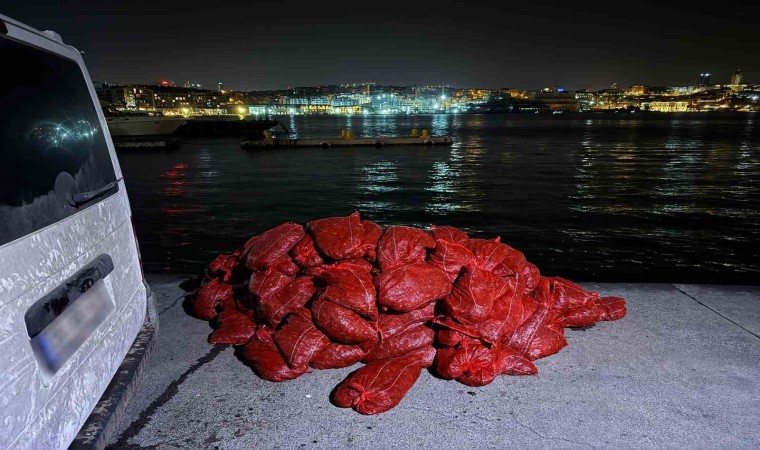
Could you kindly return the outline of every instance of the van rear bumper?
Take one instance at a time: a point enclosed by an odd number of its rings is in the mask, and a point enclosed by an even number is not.
[[[90,415],[69,448],[74,449],[100,449],[104,448],[119,418],[123,413],[130,398],[138,385],[158,335],[159,325],[155,294],[151,289],[147,282],[143,281],[146,287],[147,299],[147,310],[143,325],[119,368]]]

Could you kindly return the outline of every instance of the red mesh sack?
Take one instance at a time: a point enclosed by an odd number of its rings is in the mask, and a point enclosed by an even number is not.
[[[214,344],[246,344],[256,329],[256,324],[244,314],[233,308],[227,308],[222,311],[217,318],[219,325],[209,337],[209,343]]]
[[[537,286],[541,278],[540,272],[538,268],[533,264],[529,262],[526,262],[522,270],[522,276],[525,281],[524,293],[527,294],[531,293]]]
[[[522,300],[523,306],[523,322],[530,318],[542,305],[534,298],[535,294],[535,290],[531,295],[525,295]]]
[[[372,265],[364,260],[346,260],[330,265],[322,266],[315,268],[314,272],[325,287],[323,293],[324,298],[353,311],[371,320],[375,320],[377,316],[376,292],[371,273]]]
[[[300,271],[300,267],[291,259],[289,255],[285,255],[273,262],[266,270],[275,270],[290,276],[296,276]]]
[[[256,317],[255,312],[250,305],[250,296],[241,295],[235,296],[235,291],[233,287],[233,295],[223,298],[219,305],[220,312],[216,319],[220,321],[220,316],[226,311],[231,310],[235,310],[249,318],[252,322],[256,322]]]
[[[428,262],[433,265],[441,269],[445,272],[452,283],[456,280],[459,275],[462,268],[473,264],[474,260],[474,255],[469,249],[462,245],[445,241],[440,239],[436,241],[436,246],[434,250],[428,257]]]
[[[600,320],[605,321],[619,320],[625,316],[627,312],[626,303],[625,299],[618,297],[603,297],[595,300],[601,311]]]
[[[301,225],[293,223],[285,223],[259,235],[257,239],[251,243],[247,250],[246,259],[246,267],[252,270],[263,270],[273,265],[284,257],[287,257],[289,250],[304,237],[305,231]]]
[[[490,348],[480,345],[467,345],[459,347],[439,349],[436,356],[435,365],[435,372],[444,379],[453,379],[470,386],[483,386],[492,382],[500,373],[498,362],[499,353],[496,347]]]
[[[397,405],[417,380],[421,372],[421,367],[418,355],[409,355],[401,357],[381,360],[370,363],[350,374],[337,388],[334,395],[335,404],[340,407],[351,408],[360,413],[366,415],[378,414],[389,410]]]
[[[419,308],[448,294],[451,290],[451,283],[444,271],[430,264],[420,261],[381,272],[375,279],[378,294],[377,301],[384,311],[407,312]]]
[[[449,316],[443,315],[434,318],[433,322],[439,326],[436,338],[438,343],[445,347],[451,347],[457,345],[464,337],[470,342],[480,340],[493,344],[497,344],[510,339],[518,326],[526,319],[522,300],[523,296],[518,289],[522,285],[517,281],[517,289],[512,289],[496,300],[490,314],[484,321],[467,324],[462,324]]]
[[[510,347],[506,346],[501,346],[500,349],[501,355],[499,356],[500,362],[501,374],[506,375],[534,375],[538,373],[537,367],[528,359],[523,356]]]
[[[307,303],[315,294],[316,290],[311,278],[307,276],[302,276],[296,278],[289,283],[276,289],[267,295],[259,296],[258,307],[259,318],[270,326],[275,327],[281,322],[284,317],[293,312],[297,311]]]
[[[425,260],[427,253],[427,249],[435,247],[435,241],[429,234],[422,230],[415,228],[403,226],[393,226],[388,228],[378,242],[377,253],[377,262],[384,271],[398,266]]]
[[[217,307],[224,299],[233,299],[233,293],[232,286],[223,283],[218,279],[213,279],[198,290],[191,305],[191,311],[193,316],[199,319],[206,320],[210,320],[218,316]]]
[[[319,370],[332,369],[337,369],[350,366],[361,361],[367,352],[358,345],[348,345],[330,342],[314,356],[310,363],[311,367]]]
[[[318,328],[328,336],[331,340],[346,344],[354,344],[366,341],[377,340],[377,329],[369,322],[350,310],[342,307],[323,298],[319,298],[313,304],[311,308],[314,321]]]
[[[227,282],[231,279],[233,271],[238,263],[239,252],[237,251],[232,254],[220,254],[209,264],[208,269],[209,275],[221,277],[222,281]]]
[[[233,310],[237,310],[240,312],[245,312],[242,305],[238,305],[238,301],[234,295],[234,287],[233,290],[233,295],[226,296],[221,300],[217,306],[217,310],[220,311],[217,315],[216,320],[220,320],[219,315],[226,311]]]
[[[400,314],[379,314],[378,319],[378,329],[383,340],[397,334],[402,333],[417,324],[427,322],[434,318],[435,303],[429,303],[424,307]]]
[[[475,323],[483,321],[490,315],[495,300],[505,294],[509,288],[508,282],[491,272],[475,267],[469,267],[464,269],[455,283],[450,293],[444,297],[441,303],[445,312],[461,323]]]
[[[260,236],[261,235],[255,235],[247,240],[245,244],[243,245],[241,255],[241,260],[247,259],[248,254],[249,254],[251,249],[255,243],[259,240]]]
[[[435,331],[423,324],[419,324],[410,328],[405,332],[383,340],[368,352],[362,361],[369,362],[376,360],[391,358],[403,355],[417,349],[433,345]]]
[[[486,341],[494,344],[501,342],[506,338],[511,338],[514,332],[523,321],[524,307],[523,308],[524,286],[521,276],[502,278],[507,284],[507,288],[504,294],[495,299],[490,315],[482,322],[478,324],[479,334]]]
[[[285,318],[284,325],[273,334],[273,340],[281,352],[289,366],[293,368],[307,366],[313,356],[329,343],[329,339],[320,331],[316,327],[312,321],[311,315],[308,309],[302,308],[296,313],[292,313]]]
[[[464,345],[454,348],[447,348],[438,350],[435,363],[435,371],[444,379],[454,379],[466,385],[473,386],[483,386],[491,383],[500,374],[521,375],[537,374],[537,369],[534,364],[508,347],[496,346],[488,347],[481,345]]]
[[[482,269],[503,276],[509,275],[521,272],[526,260],[523,254],[517,250],[507,245],[500,242],[500,237],[494,240],[474,239],[469,240],[466,245],[473,253],[475,257],[475,264]]]
[[[264,299],[268,299],[291,283],[295,278],[276,270],[270,269],[262,271],[254,271],[251,275],[248,288],[254,299],[260,302]]]
[[[419,361],[422,368],[427,368],[432,366],[434,362],[437,351],[433,345],[427,345],[410,352],[407,354],[418,358]]]
[[[544,307],[540,307],[531,317],[519,326],[509,341],[509,346],[532,361],[554,354],[558,352],[568,344],[564,336],[564,330],[558,321],[560,313],[556,310]]]
[[[332,259],[338,259],[357,258],[363,255],[362,243],[364,230],[361,223],[359,213],[356,212],[346,217],[337,217],[321,219],[307,223],[307,229],[314,239],[315,245],[323,254]]]
[[[590,326],[601,320],[602,311],[598,306],[596,302],[592,301],[587,304],[572,308],[569,308],[563,311],[560,317],[560,325],[563,327],[583,327]]]
[[[289,253],[297,265],[303,268],[308,268],[318,266],[325,263],[324,261],[316,249],[313,240],[310,235],[306,234],[301,240],[296,243]]]
[[[261,330],[257,330],[251,339],[242,350],[241,358],[248,363],[259,377],[268,381],[279,382],[295,379],[309,370],[307,365],[292,368],[287,363],[273,341],[271,333]]]
[[[435,343],[441,347],[454,347],[460,344],[466,336],[466,335],[458,331],[445,328],[440,329],[436,330],[435,339]]]
[[[599,294],[587,291],[577,284],[565,279],[558,277],[542,277],[537,288],[545,298],[549,298],[548,305],[563,312],[570,308],[575,308],[593,303],[599,298]],[[536,298],[541,302],[541,297]]]
[[[438,332],[449,332],[447,333],[441,333],[440,339],[440,343],[444,346],[448,347],[458,345],[460,341],[469,342],[482,343],[482,339],[479,327],[480,323],[470,324],[462,324],[450,317],[445,315],[441,315],[434,318],[433,321],[438,327]]]
[[[361,223],[363,231],[363,237],[361,247],[366,258],[370,261],[374,262],[376,259],[376,250],[378,242],[383,233],[383,228],[379,225],[368,220],[362,220]]]
[[[452,226],[438,226],[432,225],[430,232],[431,236],[436,240],[442,240],[451,243],[455,243],[464,245],[469,239],[469,236],[463,231]]]

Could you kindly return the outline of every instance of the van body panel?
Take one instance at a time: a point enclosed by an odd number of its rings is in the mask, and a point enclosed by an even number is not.
[[[3,282],[10,280],[24,280],[24,285],[32,287],[15,299],[7,301],[6,293],[0,294],[4,301],[0,311],[0,349],[7,363],[0,366],[0,407],[6,416],[0,447],[4,447],[6,437],[32,435],[18,442],[45,444],[34,437],[35,424],[46,424],[37,431],[48,434],[54,429],[70,431],[63,434],[54,433],[44,440],[62,438],[70,441],[84,422],[126,354],[145,318],[146,310],[146,291],[139,266],[139,259],[130,223],[124,212],[126,194],[120,193],[44,230],[37,235],[28,236],[0,249],[0,257],[20,262],[13,267],[30,269],[3,276]],[[40,362],[35,359],[23,317],[29,307],[101,254],[110,255],[115,269],[103,279],[108,292],[115,305],[115,310],[104,320],[93,334],[52,377],[47,377]],[[88,245],[74,242],[81,231],[96,229],[103,233],[87,238],[88,233],[82,233]],[[62,261],[57,266],[44,264],[46,255],[60,255],[49,260]],[[44,416],[57,407],[68,412]],[[66,255],[76,255],[76,259],[67,261]],[[66,236],[66,230],[75,231]]]
[[[132,302],[113,320],[110,328],[103,333],[102,339],[83,360],[80,366],[76,368],[76,375],[71,377],[59,386],[54,396],[38,409],[38,413],[28,419],[25,427],[9,447],[16,448],[67,448],[92,411],[111,380],[110,378],[118,369],[133,342],[134,338],[142,326],[145,315],[145,300],[144,291],[135,295]]]
[[[63,220],[0,247],[0,258],[5,261],[13,261],[13,264],[0,264],[0,308],[32,289],[40,282],[58,273],[78,257],[97,245],[124,223],[130,221],[126,192],[122,189],[123,183],[121,181],[119,192]],[[130,237],[127,242],[134,238]]]

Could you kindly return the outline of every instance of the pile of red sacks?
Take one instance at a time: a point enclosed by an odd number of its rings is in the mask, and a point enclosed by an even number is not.
[[[216,328],[208,341],[213,344],[242,344],[241,358],[263,379],[278,382],[293,379],[313,369],[343,368],[361,362],[366,364],[348,376],[335,390],[334,401],[339,407],[350,407],[363,414],[377,414],[395,407],[418,378],[423,368],[429,368],[442,378],[456,380],[471,387],[490,384],[498,375],[529,375],[538,373],[533,361],[556,353],[566,346],[564,327],[587,327],[599,321],[617,320],[626,314],[625,300],[617,297],[602,297],[562,278],[543,277],[522,253],[495,239],[470,239],[465,232],[446,225],[425,230],[403,226],[383,227],[354,215],[316,220],[305,225],[285,223],[250,239],[241,249],[230,255],[220,255],[209,265],[204,282],[189,307],[196,318],[214,321]]]

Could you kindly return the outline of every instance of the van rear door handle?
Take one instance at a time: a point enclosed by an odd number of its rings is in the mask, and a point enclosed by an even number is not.
[[[103,279],[115,269],[110,255],[102,254],[46,295],[35,302],[25,313],[25,321],[29,337],[33,338],[52,322],[78,298],[87,291],[97,282]]]

